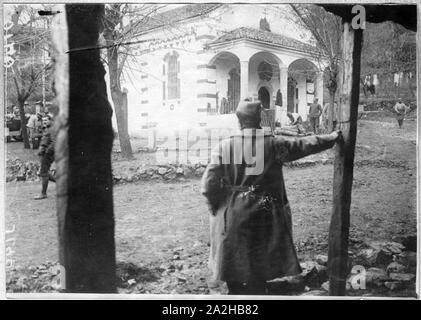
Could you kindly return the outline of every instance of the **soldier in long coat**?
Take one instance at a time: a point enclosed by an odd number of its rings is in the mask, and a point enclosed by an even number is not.
[[[33,198],[36,200],[41,200],[47,198],[47,190],[49,181],[51,177],[49,172],[50,168],[54,161],[55,135],[55,129],[53,128],[52,119],[49,115],[43,118],[43,127],[44,131],[41,139],[40,146],[39,154],[41,162],[40,170],[40,174],[42,186],[41,194]]]
[[[213,280],[227,281],[229,294],[266,294],[266,281],[280,277],[300,274],[301,270],[293,242],[290,206],[286,193],[282,169],[283,162],[293,161],[311,154],[317,153],[332,147],[340,136],[340,132],[334,132],[328,135],[319,135],[300,138],[286,138],[263,133],[260,129],[261,103],[241,101],[236,111],[241,129],[240,133],[222,141],[212,152],[212,160],[206,170],[202,179],[202,193],[207,199],[211,210],[210,223],[210,232],[211,248],[209,266],[213,274]],[[244,157],[249,152],[251,147],[256,154],[255,167],[259,167],[257,161],[264,161],[261,170],[252,170],[249,159]],[[243,157],[241,161],[236,161],[233,153],[240,149],[243,145]],[[258,147],[258,138],[263,147]],[[258,156],[259,151],[263,157]]]

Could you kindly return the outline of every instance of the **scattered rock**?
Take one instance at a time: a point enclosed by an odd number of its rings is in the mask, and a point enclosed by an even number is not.
[[[306,292],[300,295],[303,296],[327,296],[328,294],[329,293],[325,290],[313,290]]]
[[[322,289],[327,292],[329,291],[329,281],[325,281],[321,286]]]
[[[319,254],[319,255],[316,256],[315,259],[317,263],[323,266],[327,266],[328,260],[328,256]]]
[[[269,295],[281,295],[294,293],[301,292],[305,290],[304,277],[300,275],[296,276],[289,276],[272,280],[267,282],[268,289]]]
[[[174,180],[177,176],[178,175],[174,172],[171,172],[166,174],[165,173],[164,178],[167,180]]]
[[[394,281],[398,281],[403,283],[407,283],[411,282],[415,279],[415,275],[411,273],[390,273],[389,278]]]
[[[417,236],[415,235],[409,235],[404,237],[403,236],[402,242],[403,246],[404,246],[406,251],[411,251],[416,252],[417,250]]]
[[[389,278],[386,271],[385,270],[380,268],[372,267],[373,268],[369,268],[366,272],[366,285],[369,287],[377,286],[375,287],[381,287],[385,281],[389,280]]]
[[[378,249],[371,248],[367,249],[364,249],[360,251],[355,260],[355,264],[359,264],[365,266],[365,267],[378,266],[378,265],[385,266],[392,262],[393,260],[393,254],[389,251],[384,250],[382,249]]]
[[[402,289],[404,286],[402,282],[396,281],[386,281],[384,284],[386,288],[390,289],[388,290],[394,291]]]
[[[328,276],[327,271],[327,267],[321,265],[315,262],[311,261],[307,261],[299,264],[301,266],[303,270],[302,274],[301,274],[304,278],[305,285],[309,286],[311,288],[319,288],[321,284],[327,280]]]
[[[153,176],[155,174],[156,170],[153,168],[150,168],[146,169],[146,174],[149,176]]]
[[[308,272],[315,267],[316,263],[317,262],[311,261],[304,261],[306,262],[301,262],[300,265],[303,271],[304,272]]]
[[[417,256],[416,252],[409,251],[405,251],[395,257],[396,262],[400,263],[407,267],[409,272],[413,271],[415,272],[417,264]]]
[[[171,259],[176,260],[180,260],[180,258],[179,254],[174,254],[173,258]]]
[[[404,265],[397,262],[392,262],[387,266],[386,271],[389,273],[401,273],[405,272],[407,268]]]
[[[113,169],[114,173],[113,178],[113,182],[117,184],[131,183],[140,180],[158,180],[162,179],[168,181],[177,179],[179,181],[186,181],[186,179],[194,176],[201,177],[205,170],[206,164],[199,163],[195,164],[184,164],[182,165],[172,164],[156,166],[136,166],[134,163],[131,167],[123,166],[117,166]],[[14,159],[12,160],[7,160],[6,169],[7,167],[6,178],[6,182],[15,181],[39,181],[38,173],[41,165],[37,162],[29,162],[25,163],[18,159]]]
[[[182,261],[176,261],[175,265],[178,271],[179,269],[179,271],[183,270],[184,266]]]
[[[369,246],[378,251],[382,250],[389,254],[400,254],[405,248],[405,246],[400,243],[396,242],[390,242],[374,241],[369,244]]]
[[[202,176],[204,174],[205,170],[205,168],[203,167],[198,167],[195,171],[195,175],[198,176]]]
[[[142,168],[140,168],[137,170],[137,174],[140,175],[145,175],[146,173],[146,169]]]

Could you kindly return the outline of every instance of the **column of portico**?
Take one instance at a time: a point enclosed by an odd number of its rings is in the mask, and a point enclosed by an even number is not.
[[[288,67],[280,67],[280,89],[282,96],[282,105],[283,107],[287,107],[287,97],[288,79]]]
[[[247,60],[241,60],[240,63],[240,94],[241,100],[245,99],[245,98],[249,97],[249,61]]]

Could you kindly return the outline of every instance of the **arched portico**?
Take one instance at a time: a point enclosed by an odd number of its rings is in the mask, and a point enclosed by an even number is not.
[[[237,107],[241,94],[240,90],[241,74],[240,59],[235,54],[228,51],[221,51],[209,61],[210,70],[214,70],[215,88],[217,95],[217,99],[216,103],[218,111],[221,114],[233,113]]]
[[[282,63],[280,59],[275,55],[266,51],[260,51],[251,56],[248,64],[249,70],[249,83],[248,87],[250,96],[263,102],[265,108],[274,108],[275,103],[276,93],[281,88],[280,77],[281,70],[280,66]]]
[[[319,98],[319,103],[323,106],[323,80],[318,67],[312,62],[304,58],[296,60],[289,64],[288,69],[287,101],[287,111],[299,113],[303,118],[307,118],[308,106],[313,102],[315,98]]]
[[[266,51],[260,51],[255,53],[247,60],[242,60],[235,54],[229,51],[222,51],[215,55],[209,62],[209,67],[214,69],[215,86],[218,98],[219,113],[233,113],[240,100],[245,98],[260,99],[264,99],[264,104],[266,108],[274,108],[276,93],[281,89],[280,78],[282,61],[275,55]]]
[[[258,51],[248,56],[244,54],[237,55],[235,50],[225,50],[219,52],[208,61],[209,72],[213,72],[213,76],[207,78],[215,79],[214,86],[216,100],[207,101],[207,105],[215,106],[218,114],[234,113],[240,99],[249,98],[262,100],[265,108],[270,109],[275,109],[277,119],[282,112],[299,112],[305,119],[308,111],[308,105],[313,102],[315,96],[322,105],[323,83],[319,70],[315,64],[306,58],[301,58],[290,61],[286,55],[285,60],[291,63],[285,65],[278,55],[268,51]]]

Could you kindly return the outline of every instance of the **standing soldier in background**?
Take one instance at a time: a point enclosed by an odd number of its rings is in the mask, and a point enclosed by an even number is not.
[[[55,138],[54,129],[52,123],[52,118],[48,115],[43,118],[43,129],[44,131],[41,140],[40,146],[40,150],[38,154],[40,157],[41,163],[40,174],[42,185],[42,189],[41,194],[35,197],[35,200],[39,200],[47,198],[47,191],[49,179],[49,171],[51,166],[54,161],[54,150]]]
[[[323,111],[321,106],[318,102],[318,100],[319,99],[315,98],[313,103],[310,105],[309,112],[309,116],[310,126],[315,135],[316,134],[317,134],[319,130],[320,117]]]
[[[262,107],[260,102],[241,101],[236,111],[241,129],[239,133],[221,142],[213,152],[211,162],[207,167],[202,180],[202,194],[207,198],[211,212],[210,221],[211,244],[209,266],[213,274],[213,280],[226,281],[230,294],[267,295],[266,281],[281,277],[300,274],[301,270],[293,242],[291,214],[283,178],[282,167],[284,162],[293,161],[311,154],[317,153],[332,147],[340,136],[339,132],[323,135],[288,139],[263,132],[260,125]],[[247,162],[246,156],[256,154],[254,167]],[[261,170],[249,170],[258,168]]]
[[[397,103],[395,104],[394,109],[396,113],[396,118],[398,122],[399,127],[401,130],[403,126],[403,122],[406,114],[409,110],[409,108],[403,103],[401,98],[399,98]]]
[[[42,114],[38,111],[35,115],[31,115],[28,121],[27,127],[29,130],[29,137],[32,144],[32,148],[34,149],[38,149],[43,132],[42,127]]]

